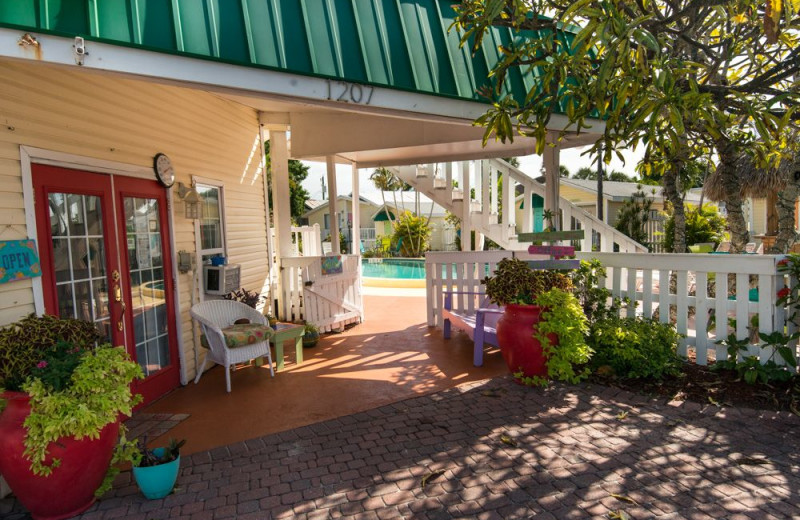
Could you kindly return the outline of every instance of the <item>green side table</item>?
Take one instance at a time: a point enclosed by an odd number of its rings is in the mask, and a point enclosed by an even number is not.
[[[279,371],[284,368],[284,342],[291,339],[295,339],[296,357],[296,362],[298,365],[303,363],[303,345],[302,340],[305,330],[305,326],[303,325],[288,323],[278,323],[275,327],[275,333],[270,341],[275,347],[277,370]]]

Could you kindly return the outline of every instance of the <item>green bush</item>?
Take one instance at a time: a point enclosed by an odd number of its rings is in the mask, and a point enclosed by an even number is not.
[[[727,220],[720,215],[717,207],[709,204],[704,204],[700,209],[691,205],[686,205],[686,247],[700,243],[714,243],[716,248],[724,239],[724,234],[727,227]],[[674,216],[671,212],[664,226],[664,247],[667,252],[674,252]]]
[[[596,322],[591,328],[587,343],[595,352],[592,358],[592,366],[596,369],[602,367],[609,367],[617,377],[628,379],[643,378],[651,378],[660,379],[667,375],[678,375],[682,361],[677,356],[677,346],[681,337],[671,325],[645,318],[621,318],[613,317]]]
[[[422,256],[429,246],[429,241],[431,234],[431,229],[428,221],[425,217],[417,216],[412,213],[407,211],[402,214],[394,226],[393,244],[399,243],[402,239],[400,254],[404,257],[416,258]]]

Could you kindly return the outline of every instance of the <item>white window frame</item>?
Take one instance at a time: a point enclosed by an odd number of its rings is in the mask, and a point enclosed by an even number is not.
[[[220,214],[221,224],[221,234],[222,248],[202,249],[202,239],[200,225],[200,218],[196,219],[194,224],[195,230],[197,265],[202,265],[202,257],[210,255],[221,254],[227,257],[227,242],[226,235],[227,229],[226,220],[224,183],[222,181],[194,176],[192,176],[192,181],[195,188],[199,186],[219,189],[219,195]]]

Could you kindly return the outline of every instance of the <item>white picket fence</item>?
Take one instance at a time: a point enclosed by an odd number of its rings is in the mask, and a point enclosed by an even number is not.
[[[319,224],[315,224],[310,226],[291,226],[292,245],[295,256],[318,256],[322,255],[322,244],[321,233]],[[275,227],[271,228],[272,251],[276,252],[278,251],[275,239]]]
[[[360,255],[341,255],[342,265],[342,272],[335,274],[322,274],[322,261],[324,257],[314,256],[283,258],[281,262],[282,270],[282,291],[279,304],[279,317],[284,320],[296,321],[304,320],[315,325],[323,332],[341,328],[350,323],[358,323],[364,320],[363,302],[360,275]]]
[[[679,355],[688,358],[691,351],[697,363],[703,365],[714,359],[722,359],[727,355],[725,347],[715,343],[729,335],[729,321],[735,320],[736,338],[757,337],[750,327],[757,315],[758,332],[768,333],[785,328],[786,309],[775,305],[777,291],[788,285],[795,287],[798,281],[777,273],[777,262],[784,257],[779,255],[650,254],[644,253],[610,253],[588,252],[576,254],[582,260],[598,259],[607,270],[607,277],[600,282],[617,297],[626,297],[636,304],[628,306],[625,312],[630,316],[637,315],[652,317],[658,308],[659,321],[668,322],[672,307],[676,330],[685,337],[679,348]],[[500,259],[513,256],[528,259],[537,258],[525,252],[491,251],[467,253],[427,253],[426,261],[428,326],[442,326],[441,309],[444,289],[484,292],[479,281],[492,272]],[[454,302],[455,309],[474,310],[475,299],[464,297]],[[753,343],[749,353],[760,356],[764,362],[772,352]],[[718,309],[724,312],[725,319],[716,318],[716,327],[709,327],[709,319]],[[735,296],[728,297],[728,277],[736,280]],[[709,279],[715,283],[715,295],[709,295],[708,288]],[[670,278],[673,274],[677,283],[674,291],[670,290]],[[787,329],[790,333],[797,330],[796,323],[789,323]]]

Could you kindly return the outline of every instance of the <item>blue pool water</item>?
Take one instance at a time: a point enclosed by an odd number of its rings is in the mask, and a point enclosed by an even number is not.
[[[406,279],[411,279],[416,280],[425,279],[425,267],[424,260],[406,259],[383,259],[378,263],[372,263],[367,259],[362,259],[363,276],[373,278]]]

